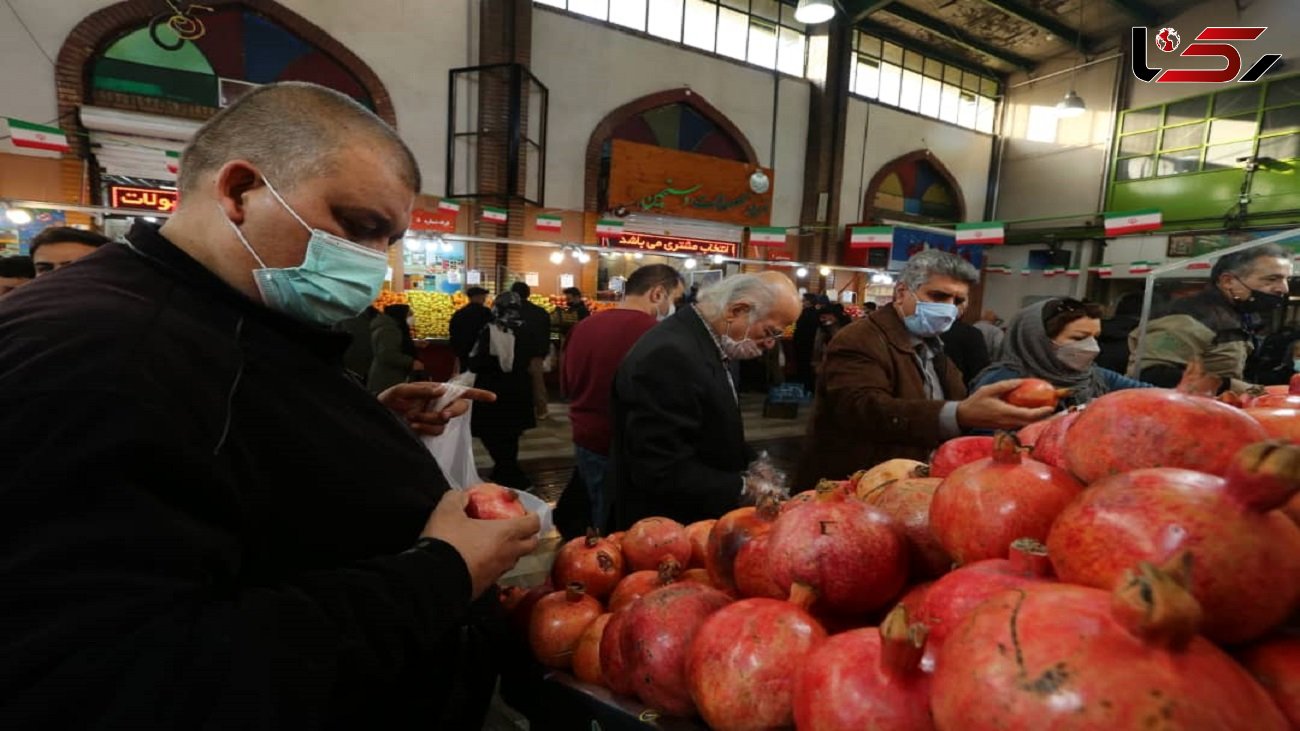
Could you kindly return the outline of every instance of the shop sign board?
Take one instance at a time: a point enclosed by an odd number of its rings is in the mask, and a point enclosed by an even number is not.
[[[178,191],[127,186],[111,185],[109,189],[110,205],[115,208],[125,208],[147,210],[163,213],[170,213],[175,210],[178,200]]]
[[[567,274],[561,274],[559,278],[560,289],[565,289],[574,287],[574,275],[565,273]]]
[[[412,211],[409,227],[411,231],[432,231],[448,233],[456,231],[457,216],[456,212],[440,209],[433,211],[417,208]]]
[[[482,275],[480,270],[468,270],[466,274],[466,285],[480,285],[482,280]]]
[[[612,141],[611,167],[608,191],[608,209],[624,208],[629,212],[700,219],[744,225],[766,226],[770,220],[773,193],[771,184],[764,193],[754,193],[749,186],[749,177],[758,167],[748,163],[616,139]],[[770,180],[774,180],[774,171],[762,168]]]
[[[738,244],[731,242],[715,241],[676,237],[667,237],[636,233],[625,233],[615,236],[601,237],[601,246],[629,249],[650,253],[669,253],[676,254],[707,255],[719,254],[723,256],[735,258],[738,254]]]
[[[524,272],[524,281],[530,288],[539,286],[540,282],[540,276],[538,272]]]

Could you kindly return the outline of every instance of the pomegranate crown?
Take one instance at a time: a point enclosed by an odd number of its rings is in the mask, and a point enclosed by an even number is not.
[[[1112,594],[1112,610],[1116,619],[1132,633],[1149,643],[1175,650],[1182,650],[1195,637],[1202,619],[1202,609],[1190,591],[1192,556],[1190,552],[1185,551],[1176,555],[1160,567],[1144,561],[1126,573]]]

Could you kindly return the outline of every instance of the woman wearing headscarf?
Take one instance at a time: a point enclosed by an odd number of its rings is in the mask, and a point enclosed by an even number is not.
[[[484,327],[469,357],[469,369],[476,374],[475,387],[493,392],[497,397],[494,403],[476,403],[472,411],[471,426],[473,435],[481,440],[494,461],[492,480],[499,484],[522,490],[531,488],[531,482],[518,463],[519,441],[523,432],[536,426],[533,398],[533,383],[528,368],[531,358],[542,354],[529,352],[530,338],[526,337],[521,298],[513,292],[502,292],[493,303],[493,320]]]
[[[1059,298],[1036,303],[1023,309],[1012,318],[1003,346],[1000,359],[978,374],[971,385],[972,390],[989,384],[1011,379],[1031,377],[1047,381],[1058,387],[1071,389],[1070,395],[1061,401],[1061,407],[1084,404],[1111,391],[1133,388],[1154,387],[1093,364],[1100,349],[1096,340],[1101,331],[1101,309],[1099,305],[1068,298]]]
[[[838,303],[831,303],[817,308],[818,324],[818,329],[814,338],[812,367],[815,375],[819,373],[825,350],[831,340],[841,329],[851,323],[852,319],[846,312],[842,304]]]

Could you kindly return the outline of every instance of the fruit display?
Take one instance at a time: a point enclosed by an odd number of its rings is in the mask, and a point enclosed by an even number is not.
[[[449,337],[449,329],[450,319],[455,310],[451,296],[443,293],[417,290],[410,290],[406,294],[413,318],[413,337],[423,339],[443,339]]]
[[[408,299],[405,293],[396,291],[389,289],[383,289],[372,305],[378,311],[383,312],[387,306],[398,304],[409,304]]]
[[[547,587],[501,593],[515,627],[523,614],[534,655],[548,668],[572,668],[573,675],[663,716],[689,716],[712,729],[909,729],[947,731],[1149,728],[1272,731],[1300,726],[1300,442],[1300,407],[1253,405],[1248,397],[1236,405],[1183,390],[1137,389],[1112,393],[1013,433],[955,439],[938,445],[928,463],[896,458],[849,475],[826,475],[813,491],[736,510],[686,527],[666,518],[644,518],[620,536],[576,538],[561,549]]]

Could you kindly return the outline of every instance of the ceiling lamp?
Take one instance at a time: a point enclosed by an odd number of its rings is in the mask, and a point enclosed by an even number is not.
[[[809,271],[804,267],[800,266],[795,273],[797,278],[801,279],[806,277]]]
[[[714,254],[712,257],[712,263],[716,265],[724,263],[725,258],[720,254]]]
[[[579,253],[577,258],[580,264],[588,264],[591,260],[591,256],[584,251]]]
[[[1086,110],[1086,106],[1084,100],[1072,89],[1067,93],[1063,99],[1056,104],[1056,112],[1059,118],[1071,118],[1081,116]]]
[[[816,24],[828,21],[835,15],[835,8],[832,0],[799,0],[795,13],[795,18],[798,22],[806,24]]]
[[[684,262],[684,267],[689,270],[694,269],[697,265],[696,259],[692,258],[687,258]]]
[[[558,265],[564,262],[565,258],[564,254],[562,250],[558,251],[555,251],[551,253],[549,258],[551,263]]]
[[[12,207],[6,207],[5,212],[5,216],[9,221],[15,225],[22,226],[31,223],[32,217],[28,211],[22,208]]]
[[[830,267],[826,266],[821,266],[819,269],[819,274],[824,277],[830,275],[831,271]]]

